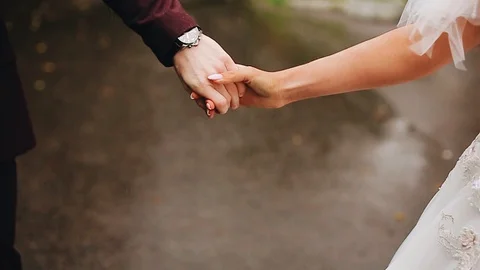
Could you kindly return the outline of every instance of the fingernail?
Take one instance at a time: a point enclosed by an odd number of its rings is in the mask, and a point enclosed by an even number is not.
[[[211,116],[210,110],[207,109],[206,112],[207,116]]]
[[[193,91],[190,95],[190,99],[194,100]]]
[[[219,80],[223,78],[222,74],[213,74],[209,76],[208,75],[208,79],[213,80]]]
[[[212,108],[209,102],[208,103],[207,101],[206,106],[209,110],[212,110]]]

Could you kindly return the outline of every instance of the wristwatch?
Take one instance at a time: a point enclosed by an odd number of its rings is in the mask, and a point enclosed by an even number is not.
[[[180,50],[184,48],[190,48],[198,45],[200,41],[202,35],[202,31],[200,27],[196,26],[183,34],[175,40],[175,44]]]

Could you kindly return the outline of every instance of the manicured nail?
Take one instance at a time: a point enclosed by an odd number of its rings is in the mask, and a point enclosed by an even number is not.
[[[211,104],[208,102],[206,102],[206,107],[210,110],[212,110]]]
[[[194,100],[193,91],[190,95],[190,99]]]
[[[208,75],[208,79],[213,80],[219,80],[223,78],[222,74],[213,74],[209,76]]]
[[[210,110],[207,109],[206,112],[207,116],[211,117],[209,116],[211,116]]]

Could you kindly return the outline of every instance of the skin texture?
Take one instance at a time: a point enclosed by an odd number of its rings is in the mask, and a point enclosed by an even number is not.
[[[181,81],[185,88],[190,94],[194,92],[203,98],[196,98],[197,105],[203,109],[211,118],[217,112],[224,115],[230,108],[235,109],[239,108],[239,97],[245,93],[245,86],[242,84],[231,83],[221,84],[214,84],[207,79],[208,74],[236,70],[237,68],[231,57],[227,54],[219,44],[204,34],[198,46],[184,49],[176,53],[174,57],[174,67]]]
[[[452,61],[450,49],[447,35],[443,35],[435,44],[432,57],[416,55],[410,48],[411,43],[410,36],[413,26],[404,26],[335,54],[306,64],[289,69],[276,72],[267,72],[251,67],[242,67],[237,70],[209,76],[212,81],[218,84],[227,84],[235,82],[244,82],[250,89],[240,101],[241,105],[265,108],[278,108],[293,102],[311,98],[393,85],[411,81],[429,75]],[[465,50],[468,51],[480,44],[480,28],[467,23],[463,36]]]

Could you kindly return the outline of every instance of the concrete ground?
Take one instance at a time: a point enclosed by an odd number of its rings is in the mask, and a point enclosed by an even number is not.
[[[26,270],[157,270],[245,270],[311,270],[383,269],[463,150],[480,130],[479,111],[475,109],[479,79],[474,66],[466,74],[448,67],[435,76],[413,83],[388,89],[322,98],[291,105],[277,111],[245,109],[208,121],[188,98],[172,70],[163,68],[136,36],[103,7],[94,11],[73,13],[43,24],[33,32],[22,17],[11,16],[11,34],[18,53],[20,67],[38,139],[38,148],[20,159],[20,202],[18,218],[18,246],[22,253]],[[265,34],[257,21],[251,21],[235,8],[220,6],[192,11],[209,34],[240,62],[253,63],[261,67],[287,67],[296,63],[288,56],[302,51],[279,51],[272,40],[254,38]],[[374,24],[363,39],[388,29]]]

